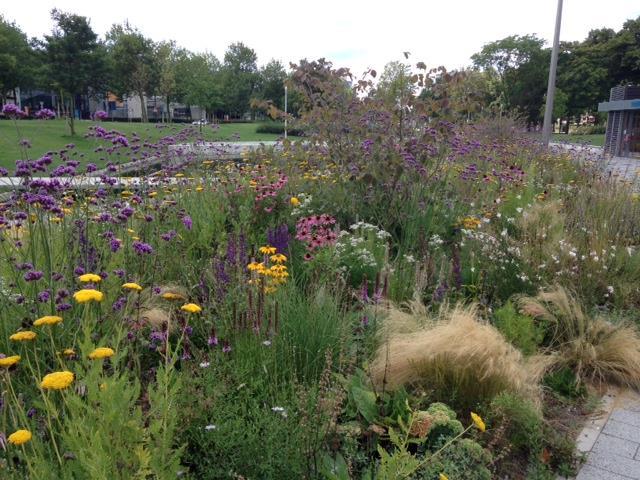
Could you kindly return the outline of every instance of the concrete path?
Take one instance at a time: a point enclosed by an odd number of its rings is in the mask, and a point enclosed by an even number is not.
[[[577,445],[578,451],[586,455],[586,461],[575,480],[640,480],[640,396],[637,392],[610,390],[604,398],[601,414],[592,418],[585,427],[578,438]]]

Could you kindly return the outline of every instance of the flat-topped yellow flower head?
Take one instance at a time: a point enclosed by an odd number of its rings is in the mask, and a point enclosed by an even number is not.
[[[10,444],[17,445],[21,445],[31,440],[32,439],[32,435],[30,431],[22,429],[20,429],[11,434],[7,439]]]
[[[37,336],[35,332],[29,331],[21,331],[15,333],[8,338],[13,341],[29,341],[34,340]]]
[[[485,432],[486,428],[486,426],[484,422],[481,417],[477,414],[473,412],[471,412],[471,417],[475,425],[481,432]]]
[[[53,390],[60,390],[68,388],[72,384],[74,380],[74,374],[69,371],[60,371],[47,374],[42,380],[40,386],[42,389]]]
[[[86,273],[80,276],[79,275],[78,280],[83,283],[97,283],[101,282],[102,278],[102,277],[96,274],[90,273]]]
[[[122,288],[129,290],[137,291],[138,292],[142,290],[144,288],[139,285],[139,284],[132,282],[127,282],[122,285]]]
[[[199,313],[203,310],[202,309],[199,305],[192,303],[188,303],[186,304],[181,306],[181,310],[185,311],[189,313]]]
[[[184,296],[180,294],[172,292],[166,292],[161,295],[163,299],[172,301],[181,300],[185,300]]]
[[[73,296],[76,302],[81,303],[85,303],[94,301],[96,302],[100,302],[104,299],[104,294],[98,290],[92,289],[83,289],[75,292]]]
[[[0,358],[0,367],[3,368],[8,368],[12,366],[17,364],[21,359],[21,357],[17,355],[13,355],[15,356],[9,356],[2,358]]]
[[[44,316],[35,320],[33,325],[37,327],[45,325],[55,325],[62,322],[63,321],[62,317],[58,316]]]
[[[89,354],[89,358],[93,360],[98,359],[110,358],[115,354],[114,350],[108,347],[99,347]]]

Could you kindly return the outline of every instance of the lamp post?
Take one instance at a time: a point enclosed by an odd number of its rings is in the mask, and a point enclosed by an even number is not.
[[[284,137],[286,140],[287,136],[287,116],[288,96],[288,87],[286,84],[284,87],[285,96],[284,94],[284,110],[285,114],[284,121]]]
[[[558,0],[556,19],[554,38],[551,57],[547,91],[545,111],[543,127],[543,142],[545,146],[548,146],[550,141],[552,126],[552,118],[555,90],[556,74],[559,46],[559,40],[561,23],[563,0]]]

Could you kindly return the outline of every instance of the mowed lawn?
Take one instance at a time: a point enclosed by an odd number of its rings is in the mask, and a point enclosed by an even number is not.
[[[568,134],[553,134],[553,141],[560,142],[566,142],[580,144],[587,144],[595,146],[603,146],[604,142],[605,135],[603,134],[584,135]]]
[[[68,144],[75,144],[75,153],[71,158],[87,163],[92,162],[101,166],[106,162],[100,158],[105,154],[93,152],[95,148],[101,145],[108,146],[110,142],[85,137],[89,127],[97,123],[90,121],[76,121],[76,135],[72,137],[65,120],[17,120],[17,131],[15,122],[8,120],[0,120],[0,166],[12,170],[15,165],[15,161],[21,159],[23,155],[19,139],[27,139],[31,146],[27,151],[30,159],[38,158],[47,152],[60,150]],[[152,143],[165,136],[174,135],[187,128],[194,130],[193,140],[200,139],[207,141],[273,141],[280,137],[276,134],[256,133],[257,123],[246,123],[224,124],[214,127],[210,125],[194,126],[187,124],[168,124],[113,122],[105,122],[100,124],[108,130],[116,130],[128,137],[135,132],[144,140]],[[123,163],[127,158],[118,158]]]

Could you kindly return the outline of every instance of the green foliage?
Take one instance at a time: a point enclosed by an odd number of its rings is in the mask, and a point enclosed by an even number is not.
[[[474,480],[491,480],[493,477],[489,468],[491,464],[492,458],[491,454],[475,441],[469,438],[463,438],[452,447],[448,448],[428,462],[424,468],[419,471],[417,478],[425,480],[433,480],[437,479],[440,473],[444,473],[451,479],[456,478]]]
[[[495,311],[493,315],[496,328],[504,335],[506,339],[519,349],[526,355],[530,355],[534,354],[544,338],[544,327],[536,323],[533,318],[518,313],[513,303],[509,301],[504,305]]]
[[[543,383],[554,392],[565,397],[572,399],[583,397],[586,393],[586,389],[583,383],[579,382],[574,371],[568,367],[562,367],[544,376]]]
[[[505,446],[535,457],[541,454],[544,443],[544,436],[543,419],[540,411],[528,400],[505,392],[495,397],[490,404],[489,420],[492,427],[500,431],[504,438]]]

